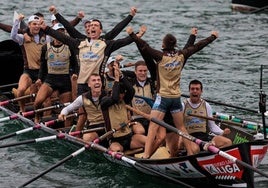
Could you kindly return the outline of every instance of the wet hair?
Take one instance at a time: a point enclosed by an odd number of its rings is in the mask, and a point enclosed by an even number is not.
[[[177,44],[177,40],[176,37],[171,34],[166,34],[166,35],[163,39],[163,45],[164,43],[163,50],[174,50],[177,45],[175,44]]]
[[[91,19],[90,22],[97,21],[95,22],[99,22],[100,26],[100,29],[104,28],[103,27],[101,21],[97,19]]]
[[[137,67],[142,65],[143,66],[147,66],[145,62],[146,61],[140,60],[136,62],[135,65],[135,69],[136,71]]]
[[[43,17],[45,16],[41,13],[39,12],[35,12],[37,13],[33,14],[39,17]]]
[[[189,89],[190,91],[190,86],[193,84],[199,84],[201,87],[201,92],[203,90],[203,86],[201,81],[195,79],[195,80],[190,81],[189,85]]]

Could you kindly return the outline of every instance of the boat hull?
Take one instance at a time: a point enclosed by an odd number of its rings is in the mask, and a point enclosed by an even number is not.
[[[172,177],[195,187],[202,185],[202,187],[208,186],[217,187],[254,187],[254,175],[253,171],[238,165],[235,163],[217,154],[213,154],[206,152],[204,152],[197,155],[181,157],[166,159],[149,159],[149,160],[133,158],[132,159],[145,166],[160,172],[170,177]],[[225,152],[255,167],[257,167],[263,159],[267,151],[268,145],[268,141],[252,141],[254,142],[241,143],[224,149]],[[119,161],[113,158],[109,155],[105,153],[105,157],[109,160],[116,163],[130,167],[132,167],[129,164],[122,161]],[[147,174],[156,175],[148,171],[144,170],[144,168],[134,167],[138,170]]]
[[[231,7],[234,10],[246,12],[247,11],[252,11],[263,8],[264,7],[268,6],[268,1],[266,0],[232,0]]]

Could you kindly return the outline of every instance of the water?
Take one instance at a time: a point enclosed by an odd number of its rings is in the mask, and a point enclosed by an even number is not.
[[[106,1],[102,0],[94,1],[49,0],[45,1],[21,0],[1,0],[0,5],[0,22],[11,24],[14,10],[24,14],[26,18],[38,11],[43,13],[48,23],[51,18],[47,8],[53,3],[65,17],[70,20],[74,18],[78,11],[83,10],[88,18],[97,18],[103,21],[104,33],[109,30],[118,22],[127,15],[131,6],[135,6],[139,9],[137,14],[130,24],[136,32],[143,23],[149,28],[143,38],[153,47],[159,49],[161,48],[161,40],[166,33],[172,33],[177,37],[179,48],[185,44],[192,26],[198,27],[198,34],[197,41],[208,36],[213,29],[219,31],[219,38],[201,51],[190,58],[184,69],[181,81],[181,86],[183,93],[187,94],[189,80],[198,79],[202,81],[204,85],[203,97],[209,99],[241,107],[258,110],[260,86],[260,65],[268,65],[268,55],[267,51],[268,43],[268,17],[266,13],[252,14],[244,14],[232,11],[230,7],[230,1],[222,0],[139,0],[114,0]],[[45,176],[32,183],[27,187],[153,187],[175,186],[172,184],[168,184],[163,180],[143,175],[131,169],[121,167],[99,158],[92,153],[86,152],[50,172]],[[49,142],[0,149],[0,187],[15,187],[32,178],[33,174],[37,174],[54,164],[79,148],[74,148],[62,141],[53,141]],[[256,121],[261,121],[260,115],[212,104],[215,111],[223,112]],[[136,61],[141,58],[135,45],[132,44],[113,53],[112,55],[121,54],[125,57],[126,61]],[[0,131],[2,135],[21,129],[21,125],[11,123],[0,127]],[[268,187],[268,180],[256,174],[256,188]],[[268,69],[264,69],[262,84],[263,91],[268,92]],[[28,134],[19,137],[8,139],[4,143],[21,139],[27,139],[27,136],[37,137],[41,135]],[[268,173],[268,161],[267,156],[259,168]],[[0,30],[0,41],[9,39],[9,34]],[[124,30],[117,38],[126,37]],[[83,33],[83,27],[80,23],[77,27]]]

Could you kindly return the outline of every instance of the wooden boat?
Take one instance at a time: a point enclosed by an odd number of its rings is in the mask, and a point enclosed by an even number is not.
[[[212,186],[213,187],[254,187],[254,172],[262,173],[257,169],[267,152],[268,146],[268,140],[255,140],[254,134],[247,133],[244,129],[239,129],[233,128],[234,134],[229,137],[233,140],[237,140],[235,145],[220,150],[220,153],[213,153],[206,151],[200,152],[199,154],[190,156],[183,156],[172,158],[165,158],[143,159],[136,157],[136,155],[123,155],[119,154],[115,155],[110,151],[94,143],[86,143],[75,137],[65,133],[59,137],[77,146],[81,146],[85,148],[90,148],[96,150],[102,154],[107,160],[127,167],[134,168],[139,171],[151,175],[161,177],[178,184],[188,187]],[[37,125],[31,120],[12,111],[12,103],[8,106],[0,106],[0,110],[4,111],[7,116],[18,116],[15,121],[21,121],[25,127],[33,127]],[[40,128],[45,132],[54,135],[59,135],[59,132],[41,123]]]
[[[254,13],[257,12],[262,11],[268,8],[268,1],[266,0],[232,0],[231,7],[234,11],[235,10],[243,12],[250,12]]]

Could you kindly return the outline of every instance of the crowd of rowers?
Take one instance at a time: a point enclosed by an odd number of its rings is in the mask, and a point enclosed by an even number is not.
[[[80,131],[85,129],[104,128],[100,131],[91,132],[81,135],[85,141],[92,141],[110,130],[118,129],[110,138],[100,143],[115,151],[123,152],[130,149],[144,148],[143,158],[150,158],[160,146],[165,146],[168,150],[171,158],[177,156],[181,149],[185,149],[188,155],[195,154],[205,149],[193,142],[173,132],[169,132],[163,127],[137,114],[125,105],[129,105],[138,110],[160,120],[170,124],[182,132],[193,136],[221,148],[232,145],[232,141],[224,136],[230,133],[229,129],[223,130],[212,121],[191,116],[188,113],[200,114],[204,116],[212,116],[211,106],[201,98],[203,87],[201,82],[196,79],[189,83],[190,98],[181,101],[180,79],[183,68],[188,58],[215,40],[218,36],[218,31],[212,31],[209,37],[195,43],[198,28],[192,28],[190,36],[183,49],[177,49],[177,39],[171,34],[166,34],[162,41],[161,50],[152,49],[148,43],[141,39],[146,31],[146,26],[142,25],[136,34],[131,27],[126,27],[127,37],[119,39],[114,38],[131,22],[137,11],[136,7],[131,7],[129,15],[120,22],[110,31],[102,35],[103,30],[101,21],[97,19],[85,20],[83,11],[78,12],[77,17],[69,23],[57,10],[52,4],[49,8],[51,15],[52,26],[47,26],[41,13],[34,14],[28,18],[28,24],[26,29],[22,30],[18,27],[25,17],[20,13],[11,28],[4,24],[0,24],[2,29],[11,33],[11,38],[21,46],[24,62],[24,71],[19,80],[16,97],[24,96],[27,89],[36,94],[33,105],[36,110],[42,108],[46,103],[50,104],[51,96],[56,95],[61,103],[71,102],[70,104],[62,109],[57,118],[65,121],[65,127],[70,127],[74,121],[66,116],[77,111],[84,114],[80,115],[76,123],[76,130]],[[143,58],[135,63],[124,64],[127,66],[134,66],[134,71],[124,70],[123,59],[122,55],[110,56],[113,52],[134,42]],[[83,20],[85,34],[78,31],[75,26]],[[25,112],[25,101],[19,101],[20,111]],[[36,113],[35,122],[40,122],[40,115]],[[152,105],[145,99],[151,99]]]

